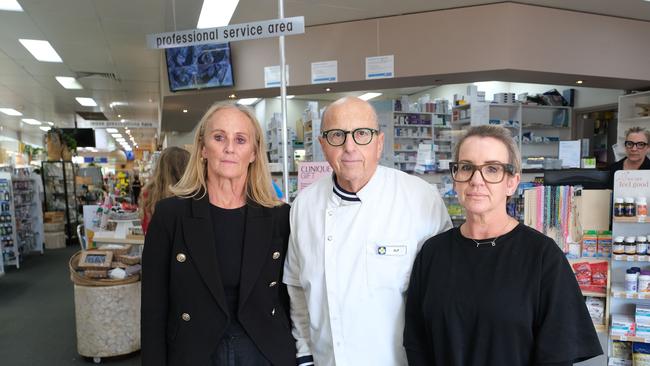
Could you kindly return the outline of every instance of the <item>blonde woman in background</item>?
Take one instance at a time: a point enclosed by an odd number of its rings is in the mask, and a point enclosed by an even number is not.
[[[182,178],[172,190],[175,196],[158,202],[146,236],[143,256],[142,299],[142,362],[143,366],[187,365],[242,366],[295,365],[295,344],[290,330],[287,288],[281,282],[289,232],[289,206],[277,199],[272,187],[262,130],[253,113],[246,107],[228,103],[219,103],[210,107],[199,122],[189,163]]]
[[[153,173],[149,180],[142,190],[140,202],[141,203],[140,212],[142,220],[142,228],[146,234],[150,220],[154,212],[156,203],[165,198],[172,196],[171,187],[177,183],[181,178],[190,158],[190,154],[188,151],[178,147],[169,147],[163,150],[157,162]]]

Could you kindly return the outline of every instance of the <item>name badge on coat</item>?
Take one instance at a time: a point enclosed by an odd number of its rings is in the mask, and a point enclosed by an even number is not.
[[[407,246],[405,245],[379,245],[378,244],[376,253],[379,255],[386,256],[402,256],[406,255],[407,251]]]

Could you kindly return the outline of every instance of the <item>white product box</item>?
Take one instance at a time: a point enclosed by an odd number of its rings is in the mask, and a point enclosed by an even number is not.
[[[636,305],[635,316],[635,321],[637,325],[642,325],[648,327],[650,327],[650,306],[646,305]]]
[[[609,358],[608,366],[632,366],[632,360],[628,360],[617,358]]]
[[[636,327],[636,336],[638,337],[649,338],[650,336],[650,326],[640,325],[637,324]]]
[[[635,325],[633,316],[622,314],[613,314],[612,316],[611,331],[611,335],[635,336]]]

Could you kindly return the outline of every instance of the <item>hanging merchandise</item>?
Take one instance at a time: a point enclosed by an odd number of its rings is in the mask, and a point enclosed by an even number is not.
[[[572,237],[578,237],[570,232],[571,228],[575,227],[574,223],[575,193],[575,188],[571,186],[537,186],[524,191],[524,223],[552,238],[565,253],[569,253],[569,243]]]
[[[2,260],[5,266],[10,265],[14,265],[19,268],[21,254],[17,243],[15,210],[13,200],[11,173],[0,172],[0,249],[2,253]]]

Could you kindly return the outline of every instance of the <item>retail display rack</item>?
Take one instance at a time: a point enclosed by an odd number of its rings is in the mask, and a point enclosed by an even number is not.
[[[0,248],[2,255],[2,261],[4,266],[11,265],[15,265],[18,269],[20,265],[20,252],[18,246],[18,241],[16,235],[16,223],[15,210],[13,196],[12,178],[11,173],[5,172],[0,172]],[[2,272],[4,273],[4,268]]]
[[[75,188],[75,176],[76,166],[70,161],[42,161],[42,175],[44,190],[45,211],[49,212],[54,211],[61,211],[65,213],[65,233],[69,244],[76,240],[76,227],[78,223],[78,213],[77,200]]]

